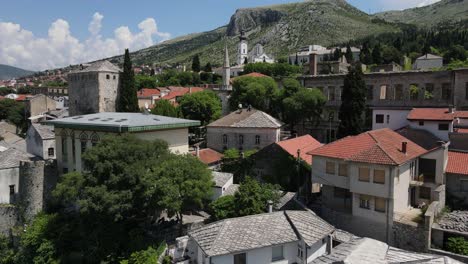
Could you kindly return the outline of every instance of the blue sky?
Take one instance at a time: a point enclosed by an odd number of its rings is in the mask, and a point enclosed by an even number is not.
[[[108,56],[125,46],[129,46],[133,50],[152,45],[162,40],[190,33],[209,30],[228,23],[230,17],[238,8],[295,2],[287,0],[163,0],[9,0],[2,2],[0,12],[0,63],[8,64],[33,69],[41,69],[56,67],[91,59],[101,56]],[[433,2],[438,0],[347,0],[352,4],[364,11],[372,13],[380,11],[412,7]],[[90,48],[98,49],[93,53],[85,51]]]

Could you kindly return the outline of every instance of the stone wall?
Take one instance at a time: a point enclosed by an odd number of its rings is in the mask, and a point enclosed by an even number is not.
[[[0,234],[4,236],[8,236],[11,232],[11,228],[12,228],[18,224],[18,212],[17,207],[9,205],[4,205],[0,206]]]
[[[390,244],[392,246],[400,248],[407,250],[419,252],[427,252],[427,239],[425,230],[423,225],[404,223],[394,221],[392,228],[392,240]]]

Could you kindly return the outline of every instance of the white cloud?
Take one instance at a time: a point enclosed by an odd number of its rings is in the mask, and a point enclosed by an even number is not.
[[[167,40],[172,36],[168,33],[158,31],[157,22],[152,18],[147,18],[137,25],[140,32],[132,33],[128,27],[122,26],[114,30],[114,35],[110,38],[104,38],[100,33],[102,26],[103,15],[99,13],[95,13],[88,27],[90,35],[85,41],[81,41],[72,35],[70,31],[70,26],[68,22],[62,19],[58,19],[52,23],[48,31],[48,36],[44,38],[35,37],[32,32],[22,28],[19,24],[8,22],[0,22],[0,63],[11,65],[27,69],[37,70],[41,70],[65,66],[71,64],[76,64],[122,54],[125,48],[132,50],[136,50],[150,46],[155,43],[155,39],[159,41]]]
[[[380,6],[382,10],[399,10],[416,7],[420,7],[432,4],[441,1],[439,0],[378,0]]]

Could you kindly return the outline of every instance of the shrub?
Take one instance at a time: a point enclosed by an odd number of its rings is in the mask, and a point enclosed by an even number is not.
[[[447,250],[454,253],[464,255],[468,255],[468,242],[465,238],[461,237],[453,237],[449,238],[447,243],[446,246],[446,250]]]

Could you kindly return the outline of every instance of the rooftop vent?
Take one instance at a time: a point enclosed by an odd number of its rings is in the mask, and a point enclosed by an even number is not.
[[[407,146],[408,142],[402,142],[402,153],[407,154]]]

